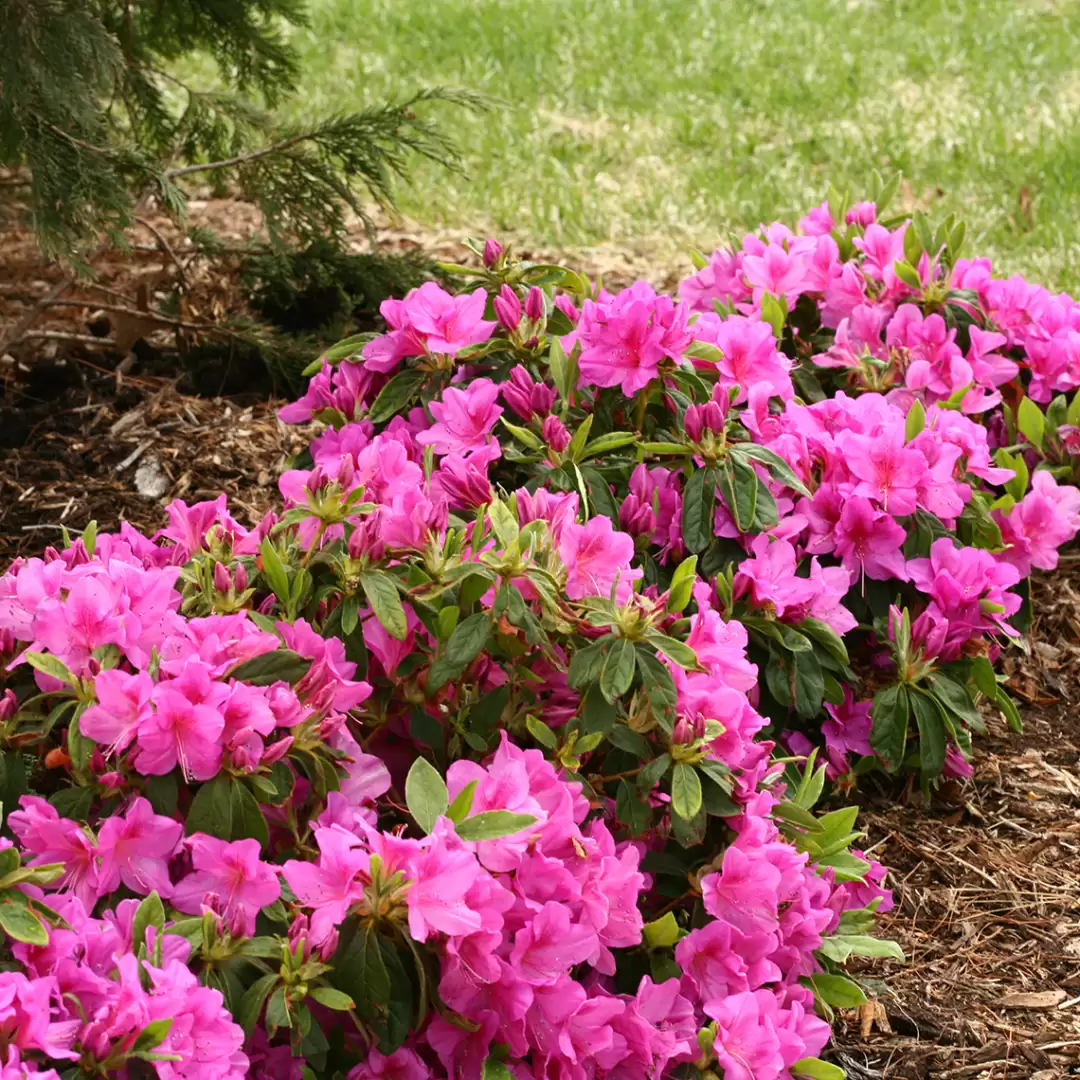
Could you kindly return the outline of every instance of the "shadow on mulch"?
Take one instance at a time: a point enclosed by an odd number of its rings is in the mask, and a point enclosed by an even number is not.
[[[1025,731],[1020,736],[991,721],[989,734],[976,742],[976,775],[970,783],[946,785],[929,808],[916,796],[905,803],[869,798],[861,821],[875,856],[891,867],[897,907],[883,922],[881,934],[898,940],[908,960],[867,966],[867,984],[877,991],[877,999],[860,1010],[840,1014],[833,1055],[852,1078],[903,1080],[1048,1080],[1080,1074],[1080,717],[1080,566],[1068,555],[1061,570],[1036,580],[1036,618],[1029,653],[1006,657],[1010,692],[1023,703]]]
[[[115,530],[124,519],[150,535],[164,524],[164,507],[175,497],[194,503],[227,492],[234,515],[251,525],[278,502],[276,478],[288,458],[305,448],[312,434],[305,427],[287,427],[275,415],[280,403],[251,395],[232,398],[201,398],[178,393],[175,378],[121,376],[69,359],[64,365],[52,364],[55,380],[70,379],[70,385],[54,386],[39,400],[25,387],[17,408],[0,409],[0,570],[17,555],[38,554],[48,544],[59,544],[65,527],[76,534],[92,519],[104,530]]]

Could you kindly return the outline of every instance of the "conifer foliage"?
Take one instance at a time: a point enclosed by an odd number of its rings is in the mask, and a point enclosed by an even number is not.
[[[274,111],[297,86],[298,67],[284,31],[305,21],[305,0],[5,0],[0,10],[0,166],[27,170],[29,202],[42,248],[48,254],[73,260],[102,236],[115,236],[150,196],[179,217],[185,208],[184,178],[225,177],[262,209],[271,239],[306,242],[315,237],[341,236],[349,208],[364,217],[361,192],[389,204],[393,179],[405,175],[409,154],[425,155],[453,167],[459,163],[453,147],[415,108],[435,98],[476,106],[479,99],[466,93],[436,89],[353,113],[321,117],[302,125],[278,121]],[[211,56],[219,74],[213,86],[191,85],[177,75],[178,61],[193,54]]]

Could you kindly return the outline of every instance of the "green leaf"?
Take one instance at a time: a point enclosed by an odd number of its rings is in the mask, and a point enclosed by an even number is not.
[[[611,744],[618,748],[634,755],[642,760],[650,757],[652,752],[649,742],[641,735],[620,722],[614,726],[608,734],[608,739]]]
[[[835,1008],[850,1008],[866,1003],[867,999],[860,987],[852,980],[842,975],[819,973],[805,980],[824,1003]]]
[[[816,618],[811,617],[802,620],[798,625],[798,629],[822,645],[830,656],[839,663],[846,666],[849,662],[849,656],[846,646],[841,638],[832,627],[823,621]]]
[[[805,719],[811,719],[817,716],[822,706],[824,691],[824,681],[819,661],[812,651],[802,651],[793,654],[795,705],[797,714]]]
[[[944,719],[937,701],[914,688],[909,695],[919,734],[920,763],[923,773],[929,777],[936,777],[941,773],[945,760],[947,745],[947,739]]]
[[[289,598],[290,590],[288,575],[279,555],[269,538],[265,537],[260,547],[260,551],[262,563],[262,574],[278,599],[283,603],[287,603]]]
[[[924,407],[919,399],[915,399],[908,411],[905,426],[905,441],[910,442],[914,439],[925,429],[926,415]]]
[[[429,373],[418,369],[405,369],[394,376],[382,389],[369,410],[367,419],[376,424],[389,420],[407,406],[415,395],[431,377]]]
[[[1011,731],[1018,733],[1023,731],[1022,719],[1016,706],[1009,695],[1003,688],[999,688],[995,700],[1006,720],[1007,724]]]
[[[782,340],[784,326],[788,313],[785,298],[777,297],[767,292],[762,295],[760,303],[760,314],[762,320],[770,325],[778,342]]]
[[[669,911],[660,918],[645,924],[643,930],[646,943],[650,949],[673,947],[678,942],[680,935],[680,928],[673,912]]]
[[[685,669],[693,670],[698,667],[699,663],[697,655],[693,648],[674,638],[650,629],[646,634],[646,640],[673,662]]]
[[[333,971],[327,977],[336,987],[350,996],[361,1019],[369,1023],[374,1022],[381,1014],[385,1015],[385,1004],[390,996],[391,982],[379,943],[378,934],[373,928],[355,925],[351,920],[342,930],[339,946],[331,960]]]
[[[467,666],[480,652],[486,643],[491,627],[491,618],[489,613],[485,611],[470,616],[458,624],[447,642],[445,655],[448,661],[460,668]]]
[[[360,583],[366,598],[377,620],[395,640],[404,641],[407,635],[407,621],[400,594],[394,578],[385,572],[369,571],[360,574]]]
[[[256,686],[270,686],[279,681],[294,684],[305,676],[312,665],[312,660],[304,657],[289,649],[282,648],[255,657],[238,665],[229,671],[226,676]]]
[[[853,935],[837,934],[824,939],[818,951],[828,959],[840,964],[845,964],[852,955],[871,958],[894,959],[901,961],[905,959],[903,951],[897,942],[864,935]]]
[[[258,841],[261,847],[265,848],[268,842],[268,827],[261,807],[247,784],[238,778],[233,778],[231,784],[232,819],[231,840],[238,840],[250,838]]]
[[[846,1074],[842,1068],[815,1057],[807,1057],[796,1062],[791,1067],[791,1071],[795,1076],[808,1078],[808,1080],[845,1080]]]
[[[673,728],[678,695],[671,672],[663,662],[646,647],[639,645],[637,649],[637,666],[642,678],[642,687],[656,718],[669,733]]]
[[[895,260],[893,269],[896,277],[906,285],[918,291],[922,291],[922,283],[917,270],[911,263],[903,260]]]
[[[1024,397],[1021,401],[1017,411],[1017,427],[1029,442],[1041,450],[1044,442],[1046,421],[1043,413],[1037,404],[1028,397]]]
[[[597,456],[634,444],[639,436],[633,432],[611,432],[590,441],[584,448],[579,458],[581,461]]]
[[[0,928],[10,937],[20,942],[31,945],[44,946],[48,944],[49,938],[48,930],[41,920],[25,903],[13,902],[8,895],[0,895]],[[24,897],[20,891],[19,898]]]
[[[704,550],[714,538],[715,533],[714,516],[716,480],[715,470],[708,468],[700,468],[693,472],[687,482],[683,496],[682,519],[682,531],[684,542],[691,553],[698,553]]]
[[[624,695],[630,688],[636,669],[637,654],[632,642],[624,637],[615,639],[608,651],[599,675],[599,685],[602,695],[609,703],[613,703]]]
[[[779,454],[766,447],[748,443],[739,443],[731,448],[732,457],[750,459],[764,465],[778,482],[802,495],[809,497],[811,493],[792,468]]]
[[[518,833],[534,824],[537,819],[531,815],[514,813],[502,810],[494,810],[479,813],[465,819],[456,826],[456,830],[462,841],[477,842],[501,838]]]
[[[448,810],[449,800],[446,784],[440,773],[424,757],[417,757],[410,769],[405,782],[405,796],[409,811],[426,835],[431,833],[438,818]]]
[[[674,766],[671,784],[671,805],[674,812],[686,820],[693,819],[702,806],[702,791],[700,779],[693,766],[680,762]]]
[[[535,740],[547,749],[555,750],[559,744],[557,738],[550,726],[530,713],[526,718],[526,727]]]
[[[310,989],[309,995],[320,1004],[335,1011],[348,1011],[355,1008],[355,1003],[351,997],[345,993],[332,987],[322,986],[315,986]]]
[[[974,704],[966,687],[940,670],[927,678],[930,691],[945,710],[947,714],[951,714],[976,731],[982,730],[984,726],[982,718]]]
[[[673,574],[669,590],[668,599],[665,610],[671,613],[683,611],[691,599],[693,586],[697,580],[696,571],[698,559],[696,555],[692,555],[682,561]]]
[[[173,1017],[165,1017],[149,1023],[139,1032],[131,1048],[132,1052],[137,1053],[149,1051],[160,1045],[167,1037],[170,1032],[174,1022]]]
[[[751,529],[755,518],[759,480],[752,467],[736,457],[728,460],[719,470],[717,484],[726,504],[732,520],[739,532],[746,533]]]
[[[74,673],[57,657],[46,653],[26,651],[22,654],[24,659],[37,670],[72,687],[77,686],[78,680]]]
[[[149,896],[140,902],[135,912],[132,927],[132,952],[137,956],[141,947],[146,943],[146,934],[149,927],[155,927],[155,940],[159,946],[164,933],[165,917],[164,907],[159,895],[156,891],[152,891]]]
[[[557,337],[550,338],[549,363],[554,381],[562,401],[570,405],[579,380],[578,362],[572,355],[568,357]]]
[[[89,788],[75,787],[70,787],[59,790],[49,797],[49,802],[56,810],[59,815],[77,821],[83,821],[87,819],[92,801],[92,792]]]
[[[470,813],[478,781],[472,780],[464,787],[450,804],[445,815],[456,825],[466,819]]]
[[[285,996],[284,987],[279,986],[271,994],[267,1003],[265,1021],[267,1027],[272,1034],[275,1029],[283,1027],[292,1027],[292,1022]]]
[[[874,697],[871,710],[872,724],[870,739],[871,745],[886,761],[891,772],[902,764],[906,751],[909,710],[908,696],[905,686],[891,685],[879,690]]]
[[[481,1080],[515,1080],[514,1074],[511,1071],[503,1062],[493,1057],[488,1057],[483,1064],[481,1076]]]
[[[194,796],[187,818],[187,830],[189,834],[200,832],[225,840],[232,839],[233,817],[232,780],[228,773],[222,772],[211,780],[203,783]]]
[[[620,779],[616,793],[616,819],[628,827],[632,835],[639,835],[645,831],[650,817],[650,806],[638,794],[635,788],[625,779]]]
[[[504,415],[498,418],[502,424],[510,431],[512,435],[530,449],[538,451],[543,450],[544,446],[544,442],[534,433],[528,429],[514,424],[508,421]]]

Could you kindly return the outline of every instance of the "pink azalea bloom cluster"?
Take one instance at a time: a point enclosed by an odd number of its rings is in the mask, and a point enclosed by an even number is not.
[[[15,943],[12,952],[22,971],[0,971],[0,1027],[10,1051],[25,1056],[36,1051],[56,1061],[123,1061],[145,1029],[156,1023],[164,1027],[164,1035],[149,1042],[162,1059],[154,1065],[161,1080],[244,1080],[250,1064],[243,1051],[244,1033],[225,1007],[221,992],[201,985],[187,963],[191,946],[184,937],[167,931],[162,937],[160,964],[139,959],[133,952],[132,932],[137,901],[123,900],[102,918],[91,918],[80,898],[68,894],[53,902],[66,925],[53,931],[45,947]],[[11,1074],[44,1078],[57,1075],[48,1071]],[[149,929],[151,943],[156,931]]]

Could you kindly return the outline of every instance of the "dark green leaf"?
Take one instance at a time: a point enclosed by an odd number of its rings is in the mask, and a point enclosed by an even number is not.
[[[608,702],[613,703],[624,695],[629,689],[635,673],[637,655],[632,642],[625,638],[617,638],[611,645],[600,672],[599,684],[602,695]]]
[[[941,772],[944,764],[947,746],[945,723],[937,701],[929,695],[913,689],[909,696],[919,734],[919,745],[921,769],[927,777],[937,777]]]
[[[632,835],[639,835],[644,832],[648,824],[650,809],[648,803],[639,796],[635,788],[626,779],[620,779],[616,794],[616,816],[617,820],[628,827]]]
[[[446,658],[450,663],[462,668],[468,665],[479,653],[487,640],[491,626],[491,619],[488,612],[481,612],[468,617],[457,625],[446,644]]]
[[[404,641],[407,635],[407,622],[399,590],[392,576],[384,572],[370,571],[360,574],[360,583],[372,611],[379,622],[394,639]]]
[[[232,778],[223,772],[201,786],[194,797],[187,818],[187,830],[189,835],[198,832],[204,833],[227,841],[232,838],[233,818]]]
[[[372,423],[379,424],[385,422],[404,409],[425,383],[431,378],[430,374],[419,369],[405,369],[396,374],[382,389],[369,410],[368,418]]]
[[[292,684],[298,682],[310,669],[312,661],[289,649],[279,649],[253,658],[238,665],[227,673],[227,677],[256,686],[269,686],[279,681],[283,681]]]
[[[699,553],[707,547],[715,535],[714,517],[716,478],[715,470],[709,468],[699,468],[692,473],[687,482],[683,495],[682,518],[682,531],[684,542],[691,553]]]
[[[892,685],[881,689],[875,694],[872,705],[872,726],[870,742],[875,751],[885,759],[890,770],[895,770],[902,764],[905,754],[909,715],[909,706],[907,690],[904,686]]]
[[[250,788],[239,778],[232,780],[232,822],[231,839],[238,840],[249,838],[257,840],[263,849],[268,844],[268,828],[263,812]]]

